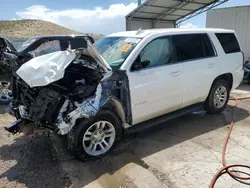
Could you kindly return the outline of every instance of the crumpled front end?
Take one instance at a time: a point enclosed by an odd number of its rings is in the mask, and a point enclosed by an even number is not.
[[[65,116],[62,115],[67,111],[67,108],[72,101],[66,100],[65,101],[59,113],[56,126],[57,126],[59,130],[58,134],[64,135],[68,133],[72,128],[75,124],[77,119],[82,118],[89,118],[95,116],[98,111],[106,104],[107,104],[111,97],[111,93],[109,89],[105,88],[105,79],[110,76],[112,75],[112,73],[104,75],[107,76],[103,78],[96,88],[95,94],[91,96],[84,100],[80,101],[74,101],[74,105],[76,108]]]
[[[31,125],[37,128],[47,128],[61,135],[67,134],[73,127],[78,119],[83,118],[89,118],[94,116],[104,107],[112,101],[119,103],[117,110],[119,115],[125,120],[125,113],[128,121],[131,119],[129,107],[130,102],[127,77],[123,72],[113,72],[110,67],[91,44],[88,43],[88,47],[84,49],[80,49],[72,51],[57,52],[35,58],[22,65],[13,77],[13,93],[14,99],[11,105],[12,111],[18,119],[15,125],[15,132],[20,131],[20,126]]]

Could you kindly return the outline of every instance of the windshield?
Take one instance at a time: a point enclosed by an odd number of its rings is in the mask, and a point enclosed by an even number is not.
[[[15,52],[16,50],[14,46],[12,41],[11,41],[6,38],[6,42],[11,51],[11,52]]]
[[[106,37],[97,41],[96,44],[97,49],[102,56],[112,68],[120,67],[129,55],[131,52],[139,42],[142,39],[138,38],[118,37]]]
[[[17,49],[18,52],[20,53],[24,51],[28,46],[36,41],[36,39],[35,38],[31,38],[27,40],[20,45]]]

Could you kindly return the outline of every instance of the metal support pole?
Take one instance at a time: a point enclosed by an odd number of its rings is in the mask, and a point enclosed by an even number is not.
[[[141,4],[141,0],[138,0],[138,6],[142,5]]]

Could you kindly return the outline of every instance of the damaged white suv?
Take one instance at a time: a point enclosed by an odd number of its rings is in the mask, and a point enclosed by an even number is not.
[[[79,158],[83,160],[92,157],[96,157],[105,154],[113,147],[114,143],[123,137],[123,130],[132,127],[153,125],[174,117],[187,113],[202,107],[209,113],[220,113],[226,106],[229,99],[230,91],[238,86],[243,78],[243,56],[234,31],[218,29],[162,29],[158,30],[142,30],[118,33],[105,37],[96,43],[97,49],[86,39],[85,48],[71,51],[61,51],[35,58],[18,67],[13,73],[13,100],[11,104],[12,112],[18,120],[11,126],[5,129],[13,133],[22,131],[24,127],[30,126],[34,128],[45,128],[53,131],[60,135],[67,135],[69,149],[73,150]]]

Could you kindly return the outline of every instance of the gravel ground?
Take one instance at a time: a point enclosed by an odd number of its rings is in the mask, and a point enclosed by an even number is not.
[[[43,187],[69,187],[76,188],[80,187],[95,188],[153,188],[168,187],[172,188],[207,187],[212,177],[221,167],[220,156],[222,145],[232,117],[231,115],[233,102],[231,101],[227,109],[222,113],[218,115],[208,115],[201,112],[188,115],[174,120],[142,132],[128,136],[124,141],[118,144],[116,149],[104,158],[83,163],[78,161],[61,147],[61,142],[52,141],[45,136],[40,136],[28,137],[21,134],[13,136],[4,131],[3,127],[14,119],[0,110],[0,187],[28,187],[32,188]],[[250,146],[246,143],[250,143],[250,121],[249,116],[250,104],[250,100],[241,101],[236,110],[235,118],[236,124],[232,137],[229,143],[229,151],[227,158],[230,163],[238,163],[249,164]],[[218,181],[217,187],[227,187],[238,188],[245,187],[225,176]]]
[[[0,181],[0,187],[3,188],[3,187],[10,188],[14,187],[45,188],[68,187],[71,183],[65,171],[63,171],[61,167],[57,158],[52,153],[53,149],[51,141],[45,136],[24,136],[21,134],[13,136],[7,132],[2,128],[15,120],[12,117],[6,114],[0,114]],[[0,112],[4,112],[2,108]]]

